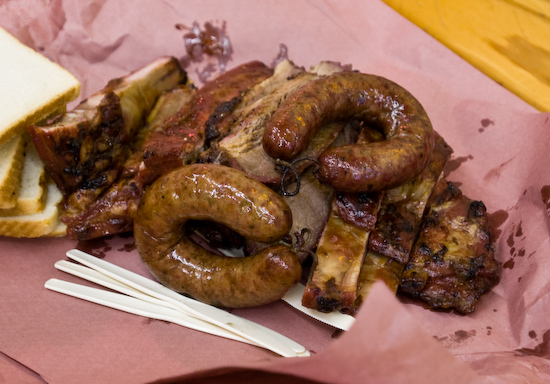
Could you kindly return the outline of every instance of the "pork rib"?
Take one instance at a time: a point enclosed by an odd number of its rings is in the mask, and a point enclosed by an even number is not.
[[[454,308],[461,313],[471,313],[482,296],[499,281],[498,264],[494,258],[494,253],[487,224],[488,217],[484,203],[467,198],[453,183],[440,179],[429,213],[424,217],[419,237],[414,246],[410,261],[406,264],[400,287],[401,291],[425,302],[432,308]]]
[[[423,217],[429,208],[429,203],[438,181],[442,176],[444,167],[450,157],[452,150],[439,134],[435,133],[434,150],[428,163],[422,172],[412,180],[398,187],[385,191],[375,227],[370,235],[368,249],[358,281],[357,296],[355,307],[358,309],[375,281],[382,280],[392,292],[397,292],[405,264],[409,259],[413,247],[419,232]]]
[[[270,74],[271,70],[257,61],[229,71],[198,90],[191,85],[179,87],[163,94],[150,116],[148,123],[136,141],[126,147],[133,153],[124,164],[113,184],[108,188],[98,191],[97,195],[83,198],[83,191],[79,190],[66,198],[65,211],[62,219],[67,226],[67,233],[70,237],[82,240],[131,231],[135,212],[145,188],[159,176],[193,160],[204,148],[205,123],[211,114],[220,110],[219,105],[240,97],[252,86]]]
[[[414,243],[420,229],[420,223],[427,207],[429,199],[451,154],[452,150],[440,135],[435,132],[434,149],[427,165],[419,175],[409,182],[389,190],[385,191],[376,226],[372,232],[369,241],[369,249],[382,255],[393,259],[403,264],[407,262]]]
[[[334,198],[331,214],[320,238],[310,274],[302,299],[303,306],[325,312],[339,311],[347,313],[356,312],[354,307],[356,299],[358,280],[367,246],[371,228],[356,225],[340,217],[337,200],[343,196],[341,195]],[[362,197],[361,209],[364,215],[370,215],[371,219],[365,221],[375,222],[380,202],[380,194],[366,194]]]
[[[67,197],[61,218],[67,227],[67,236],[76,239],[83,240],[132,231],[134,215],[144,190],[145,186],[137,176],[142,157],[144,140],[147,134],[163,124],[191,100],[194,90],[190,85],[182,85],[162,94],[149,115],[145,126],[136,137],[136,139],[132,144],[132,154],[126,161],[115,182],[101,193],[94,201],[82,206],[77,199],[77,192],[72,194]]]
[[[62,192],[67,195],[78,190],[86,190],[92,200],[114,181],[130,152],[129,144],[143,125],[146,118],[161,93],[187,80],[186,74],[174,57],[162,57],[148,65],[124,77],[112,80],[100,91],[83,101],[73,110],[66,113],[51,124],[44,126],[30,126],[29,131],[36,148],[48,171]]]

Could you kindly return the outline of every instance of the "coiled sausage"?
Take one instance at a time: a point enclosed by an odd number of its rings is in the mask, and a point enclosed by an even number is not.
[[[319,177],[340,191],[347,192],[362,192],[380,190],[394,187],[410,180],[420,173],[425,166],[433,149],[434,134],[431,123],[421,104],[406,90],[392,81],[378,76],[347,71],[320,78],[307,84],[288,96],[271,118],[264,131],[263,143],[265,151],[272,157],[290,160],[296,157],[309,143],[319,127],[331,121],[340,120],[358,119],[381,129],[387,139],[381,142],[337,147],[326,150],[319,158]]]
[[[182,167],[161,177],[147,189],[140,203],[134,223],[134,235],[137,248],[144,262],[159,281],[174,290],[210,304],[230,308],[262,305],[279,299],[300,279],[302,271],[298,256],[287,245],[274,245],[262,252],[244,258],[219,256],[198,245],[184,233],[183,228],[187,220],[210,220],[226,225],[245,237],[262,242],[276,242],[289,233],[292,221],[291,211],[283,199],[272,190],[235,169],[215,164],[195,164]]]

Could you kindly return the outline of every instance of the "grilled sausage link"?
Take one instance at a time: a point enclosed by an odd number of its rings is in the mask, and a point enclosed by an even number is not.
[[[300,154],[310,141],[320,126],[334,120],[358,119],[381,129],[387,139],[381,142],[337,147],[326,150],[319,158],[319,177],[337,190],[345,192],[362,192],[380,190],[394,187],[410,180],[420,173],[425,166],[433,149],[434,136],[431,123],[421,104],[405,89],[389,80],[378,76],[347,71],[320,78],[307,84],[288,96],[271,118],[266,126],[263,139],[264,150],[272,157],[290,160]]]
[[[247,238],[262,242],[275,242],[287,234],[292,224],[291,212],[285,201],[272,190],[235,169],[215,164],[193,164],[175,170],[161,177],[147,189],[140,203],[134,223],[134,235],[137,248],[144,262],[159,281],[172,289],[213,305],[229,308],[256,306],[279,300],[300,279],[302,271],[298,256],[286,245],[274,245],[262,252],[246,257],[228,257],[217,255],[198,245],[185,234],[183,227],[188,220],[211,220],[225,225]]]

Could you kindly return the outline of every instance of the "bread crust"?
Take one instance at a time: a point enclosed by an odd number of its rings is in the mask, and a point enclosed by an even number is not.
[[[41,211],[34,214],[0,217],[0,236],[7,236],[21,238],[31,238],[45,236],[55,233],[62,233],[62,228],[60,228],[59,209],[59,204],[62,200],[62,196],[55,183],[49,182],[47,188],[47,199],[45,208]]]
[[[0,27],[0,44],[4,53],[0,60],[0,84],[2,84],[2,91],[0,95],[0,104],[5,112],[0,119],[0,144],[4,143],[25,131],[27,125],[41,121],[55,113],[65,110],[65,106],[79,96],[81,86],[79,80],[67,70],[20,42],[5,30]]]
[[[24,138],[21,136],[15,136],[3,144],[0,144],[0,209],[8,209],[13,208],[16,206],[20,183],[20,178],[24,161]]]

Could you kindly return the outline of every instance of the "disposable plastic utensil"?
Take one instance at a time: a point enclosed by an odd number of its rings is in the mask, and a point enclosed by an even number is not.
[[[255,344],[286,357],[303,356],[309,356],[309,352],[300,344],[266,327],[229,313],[223,310],[195,300],[182,295],[152,280],[76,249],[67,252],[68,257],[120,282],[151,296],[172,304],[184,312],[201,320],[209,322],[249,340]]]
[[[116,291],[153,304],[179,311],[196,320],[203,321],[196,318],[183,311],[175,305],[171,303],[154,297],[140,291],[117,280],[103,274],[93,269],[80,264],[65,260],[61,260],[53,264],[57,269],[70,274]]]
[[[126,295],[77,284],[57,279],[49,279],[45,284],[46,288],[57,292],[62,293],[88,301],[126,312],[158,320],[168,321],[188,328],[245,343],[256,345],[249,340],[211,324],[187,315],[179,311],[131,297]]]

